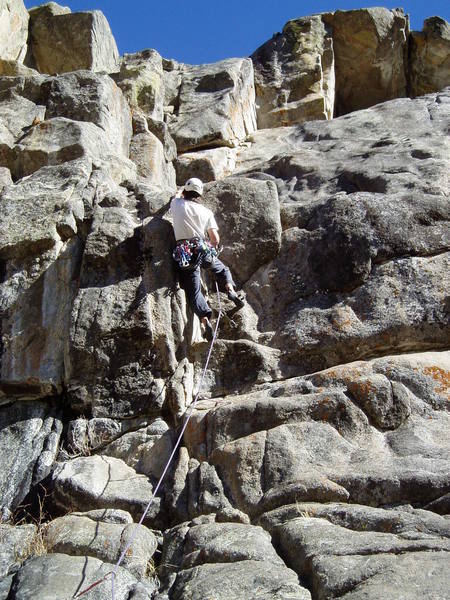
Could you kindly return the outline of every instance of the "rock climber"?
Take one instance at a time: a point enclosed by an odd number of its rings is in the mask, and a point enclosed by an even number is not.
[[[201,285],[201,268],[208,269],[213,273],[219,285],[220,290],[226,292],[229,299],[239,308],[244,307],[244,301],[236,292],[231,273],[228,267],[217,258],[220,240],[217,224],[213,212],[200,203],[203,192],[203,182],[197,178],[190,178],[186,183],[183,190],[172,199],[170,207],[173,218],[173,227],[177,243],[173,255],[178,267],[181,287],[185,290],[188,302],[200,320],[203,337],[209,341],[213,339],[213,328],[210,320],[212,312],[202,292]]]

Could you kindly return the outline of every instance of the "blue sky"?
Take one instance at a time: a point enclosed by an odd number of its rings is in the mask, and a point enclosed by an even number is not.
[[[412,29],[421,30],[424,18],[436,14],[450,21],[450,0],[397,0],[381,3],[358,0],[320,0],[316,1],[282,0],[174,0],[168,2],[153,0],[70,0],[59,3],[70,7],[72,11],[100,9],[106,15],[116,40],[120,53],[133,52],[147,48],[154,48],[165,57],[191,64],[214,62],[225,58],[247,56],[276,33],[290,19],[315,13],[380,5],[390,8],[401,6],[410,15]],[[44,2],[24,1],[27,8]]]

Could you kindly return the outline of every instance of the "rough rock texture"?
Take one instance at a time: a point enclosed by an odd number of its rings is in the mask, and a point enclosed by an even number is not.
[[[119,56],[116,44],[108,23],[102,12],[97,10],[87,12],[71,13],[69,9],[55,10],[53,2],[42,7],[37,7],[30,12],[30,41],[31,49],[30,66],[34,66],[42,73],[56,74],[85,69],[94,71],[111,73],[119,70]]]
[[[147,50],[123,57],[119,69],[110,31],[99,13],[76,13],[52,3],[31,10],[31,47],[26,60],[0,57],[0,500],[0,600],[46,598],[54,600],[73,596],[110,572],[122,552],[125,556],[117,575],[116,597],[128,600],[229,599],[443,598],[448,592],[450,486],[449,405],[449,296],[450,88],[440,90],[446,83],[447,23],[437,17],[427,20],[424,32],[408,37],[408,22],[401,10],[363,9],[294,19],[249,59],[230,59],[211,65],[184,65]],[[204,276],[215,323],[221,310],[218,335],[206,370],[207,345],[178,284],[172,254],[174,239],[168,206],[177,186],[193,175],[207,182],[203,202],[216,213],[225,261],[247,301],[240,310]],[[63,66],[35,70],[40,47]],[[109,577],[85,597],[111,598]],[[259,131],[256,127],[254,75],[256,80]],[[136,523],[151,499],[143,527]]]
[[[53,600],[57,598],[72,597],[84,590],[94,581],[104,578],[112,570],[110,565],[90,556],[74,557],[63,554],[49,554],[38,557],[34,557],[27,561],[14,577],[11,584],[10,597],[20,600],[30,600],[37,597],[43,600]],[[119,600],[142,600],[149,597],[155,590],[155,585],[138,582],[126,569],[119,568],[115,581],[115,597]],[[106,600],[111,597],[111,585],[110,576],[84,597],[99,600]]]
[[[252,62],[248,59],[228,59],[212,65],[201,65],[197,66],[181,65],[180,81],[172,117],[169,122],[170,132],[174,139],[180,152],[212,146],[224,146],[235,147],[256,129],[255,94]]]
[[[310,120],[327,119],[370,106],[394,98],[406,95],[407,45],[409,22],[402,10],[390,10],[383,8],[370,8],[350,11],[338,11],[289,21],[282,31],[258,49],[252,56],[255,67],[255,76],[258,110],[258,128],[285,126]],[[427,91],[435,91],[442,88],[434,88]]]
[[[336,82],[335,117],[398,97],[406,96],[406,82],[405,69],[407,41],[409,30],[409,21],[400,8],[391,10],[377,7],[350,11],[338,11],[322,16],[324,23],[332,29],[333,45],[335,56],[335,76]]]
[[[187,152],[179,156],[175,162],[176,177],[178,185],[183,185],[189,178],[194,177],[200,178],[204,182],[214,181],[225,177],[231,175],[234,170],[236,163],[236,150],[231,148],[214,148],[214,149],[192,152]]]
[[[334,113],[335,85],[333,40],[320,15],[289,21],[284,27],[282,33],[277,34],[252,54],[255,71],[255,81],[258,109],[258,128],[278,127],[315,119],[331,119]]]
[[[163,60],[159,53],[152,49],[148,49],[134,54],[124,54],[120,62],[120,71],[114,75],[114,79],[122,90],[130,106],[134,109],[140,109],[149,117],[158,121],[163,121],[164,91]]]
[[[178,600],[190,598],[193,594],[207,597],[208,594],[218,599],[229,599],[249,597],[260,599],[277,599],[291,598],[297,600],[307,600],[311,597],[308,591],[300,586],[293,572],[285,566],[271,545],[269,535],[259,527],[240,524],[221,524],[206,521],[202,523],[185,523],[168,532],[165,542],[165,549],[162,566],[169,573],[175,569],[176,578],[170,590],[170,597]]]
[[[53,493],[52,500],[62,511],[73,510],[91,510],[101,508],[119,508],[129,511],[135,518],[139,518],[152,493],[152,486],[146,477],[137,475],[134,470],[126,465],[122,460],[105,456],[93,455],[95,456],[81,457],[59,464],[53,474]],[[157,498],[154,503],[153,511],[149,514],[148,519],[155,519],[161,499]]]
[[[83,514],[63,516],[52,521],[45,527],[44,540],[48,552],[80,556],[89,556],[100,559],[104,562],[115,564],[128,543],[132,535],[134,536],[133,551],[125,555],[123,566],[139,580],[146,576],[148,569],[148,565],[157,547],[156,537],[145,526],[134,524],[121,524],[104,522],[91,519],[88,513],[85,517]]]
[[[0,499],[1,519],[7,520],[11,511],[17,509],[27,495],[32,486],[37,486],[50,472],[58,451],[58,446],[62,428],[61,417],[58,410],[53,406],[44,402],[16,402],[10,401],[0,396],[2,406],[0,408],[0,452],[2,459],[2,467],[0,473]]]
[[[298,503],[264,515],[263,521],[270,529],[278,548],[290,567],[311,584],[314,597],[323,600],[336,597],[377,599],[381,597],[414,599],[423,589],[431,597],[445,597],[449,581],[448,575],[439,576],[439,572],[449,560],[450,540],[450,529],[447,520],[426,511],[415,510],[408,506],[389,510],[373,509],[358,505],[332,504],[323,505]],[[388,575],[395,572],[395,580]]]
[[[412,31],[411,36],[410,65],[409,78],[409,93],[413,96],[419,96],[440,90],[449,85],[450,79],[450,23],[439,17],[430,17],[424,21],[423,32]]]
[[[27,49],[28,27],[29,15],[22,0],[3,0],[0,4],[0,58],[7,60],[15,60],[22,62],[25,57]]]

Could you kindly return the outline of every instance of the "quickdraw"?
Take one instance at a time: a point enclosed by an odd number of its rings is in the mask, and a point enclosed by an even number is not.
[[[185,268],[195,266],[200,259],[209,261],[218,256],[218,252],[209,241],[197,238],[193,238],[189,240],[179,240],[173,252],[173,259],[178,263],[181,268]]]

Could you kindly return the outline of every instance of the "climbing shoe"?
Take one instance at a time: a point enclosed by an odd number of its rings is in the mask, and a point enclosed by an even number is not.
[[[243,307],[245,305],[245,301],[233,291],[227,291],[227,296],[230,300],[234,302],[235,306],[239,309]]]
[[[208,341],[212,341],[212,340],[214,336],[214,330],[210,321],[206,319],[206,323],[202,324],[201,328],[202,330],[202,337]]]

